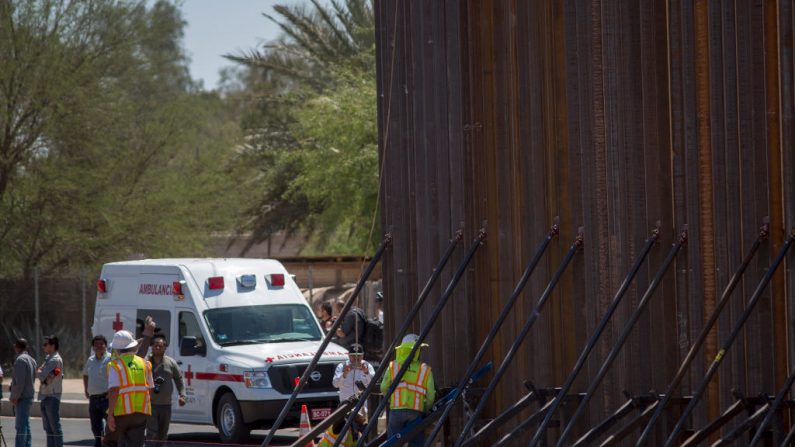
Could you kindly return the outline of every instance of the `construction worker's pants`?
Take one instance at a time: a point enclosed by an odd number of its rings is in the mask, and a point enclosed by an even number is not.
[[[388,434],[388,438],[402,431],[409,423],[422,416],[420,412],[414,410],[402,409],[390,409],[387,428]],[[410,447],[422,447],[425,440],[425,433],[421,432],[406,444]]]
[[[147,415],[140,413],[132,413],[134,414],[119,416],[115,416],[116,427],[116,431],[106,431],[106,435],[103,441],[103,445],[110,447],[143,447],[145,439],[145,430],[147,419]]]

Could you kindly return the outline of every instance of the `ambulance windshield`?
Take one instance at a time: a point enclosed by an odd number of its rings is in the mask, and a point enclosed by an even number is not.
[[[226,346],[248,344],[270,343],[321,340],[321,335],[315,315],[305,306],[294,304],[264,305],[223,308],[208,310],[204,314],[211,336],[219,345]]]

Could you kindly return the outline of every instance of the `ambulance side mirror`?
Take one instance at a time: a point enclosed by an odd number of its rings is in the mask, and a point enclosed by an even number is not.
[[[197,341],[196,337],[192,336],[183,336],[180,341],[180,356],[195,356],[202,353],[197,348]]]

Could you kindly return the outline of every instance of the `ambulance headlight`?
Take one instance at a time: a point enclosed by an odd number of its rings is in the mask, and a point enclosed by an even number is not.
[[[247,388],[272,388],[271,383],[267,371],[246,371],[244,374],[244,383]]]

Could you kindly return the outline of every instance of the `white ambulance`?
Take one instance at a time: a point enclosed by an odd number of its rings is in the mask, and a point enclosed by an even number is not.
[[[177,393],[173,393],[172,421],[216,425],[224,442],[242,443],[254,428],[268,427],[277,417],[321,343],[323,332],[311,308],[282,264],[273,260],[245,259],[155,259],[104,264],[97,286],[98,291],[92,332],[111,339],[116,330],[134,330],[136,337],[140,337],[145,318],[151,315],[169,344],[166,354],[176,359],[183,372],[186,388],[186,406],[180,407],[177,402]],[[308,404],[311,418],[321,419],[330,414],[338,402],[338,393],[331,383],[336,364],[348,358],[345,349],[332,343],[328,346],[290,412],[287,420],[298,420],[302,404]]]

